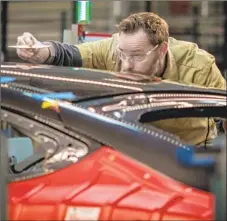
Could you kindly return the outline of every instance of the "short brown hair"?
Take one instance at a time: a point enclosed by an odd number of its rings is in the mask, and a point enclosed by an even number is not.
[[[164,42],[168,42],[169,32],[169,28],[167,22],[163,19],[157,15],[151,12],[143,12],[139,13],[133,14],[124,19],[118,24],[116,26],[119,32],[128,33],[133,33],[139,30],[139,29],[143,29],[148,35],[150,43],[155,46],[155,45],[160,44]]]

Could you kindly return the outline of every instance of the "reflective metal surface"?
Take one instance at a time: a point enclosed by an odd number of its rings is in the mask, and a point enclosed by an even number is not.
[[[226,100],[226,96],[225,91],[208,89],[182,85],[171,82],[160,82],[146,83],[124,80],[118,77],[113,73],[95,70],[72,68],[64,68],[48,66],[4,64],[1,68],[1,76],[15,77],[15,80],[10,82],[1,84],[2,90],[2,107],[22,113],[26,116],[43,122],[47,125],[55,126],[52,122],[60,121],[63,127],[70,128],[72,133],[78,133],[90,138],[104,145],[111,146],[133,158],[137,159],[143,163],[178,180],[191,185],[198,184],[197,177],[201,177],[201,185],[205,185],[209,176],[204,168],[198,168],[196,171],[191,168],[182,168],[176,160],[176,152],[180,147],[189,153],[191,148],[182,143],[179,138],[165,131],[158,129],[151,125],[141,124],[147,120],[156,120],[168,118],[170,111],[176,110],[172,116],[177,116],[178,113],[186,117],[190,111],[190,116],[194,116],[206,117],[218,114],[219,117],[225,116]],[[43,94],[54,92],[73,92],[75,99],[51,99],[44,96],[39,99],[35,99],[28,94],[36,93]],[[163,163],[159,164],[161,158]]]

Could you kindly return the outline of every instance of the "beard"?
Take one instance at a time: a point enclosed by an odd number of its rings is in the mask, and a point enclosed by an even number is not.
[[[121,64],[120,73],[123,74],[128,75],[130,74],[143,75],[151,77],[152,76],[158,76],[160,75],[161,65],[161,59],[162,58],[158,57],[152,62],[154,64],[148,69],[140,70],[132,68],[126,68],[122,67],[122,66]],[[146,65],[145,63],[144,65]]]
[[[120,67],[119,72],[115,72],[115,76],[126,80],[130,80],[140,82],[159,82],[161,81],[160,74],[162,65],[161,64],[161,59],[162,58],[158,57],[153,61],[153,63],[152,67],[147,69],[148,70],[140,71],[139,70],[132,68],[127,68],[127,69],[121,66]]]

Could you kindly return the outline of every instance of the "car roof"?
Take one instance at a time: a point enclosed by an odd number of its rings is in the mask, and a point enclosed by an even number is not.
[[[43,65],[26,64],[18,63],[5,63],[1,65],[1,76],[3,77],[9,76],[14,78],[13,82],[10,82],[12,86],[19,84],[32,87],[39,88],[40,92],[72,92],[75,96],[75,100],[94,97],[116,95],[131,93],[145,93],[150,92],[154,93],[173,92],[194,92],[221,95],[225,94],[225,90],[213,90],[205,88],[185,85],[176,83],[170,81],[154,82],[149,83],[149,82],[134,81],[126,79],[113,72],[100,70],[80,68]]]

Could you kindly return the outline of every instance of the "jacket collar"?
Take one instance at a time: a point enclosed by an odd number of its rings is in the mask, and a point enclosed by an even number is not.
[[[167,54],[167,65],[162,78],[165,79],[171,80],[174,81],[178,81],[179,79],[179,75],[178,70],[175,59],[174,58],[173,54],[170,48],[169,47]]]

